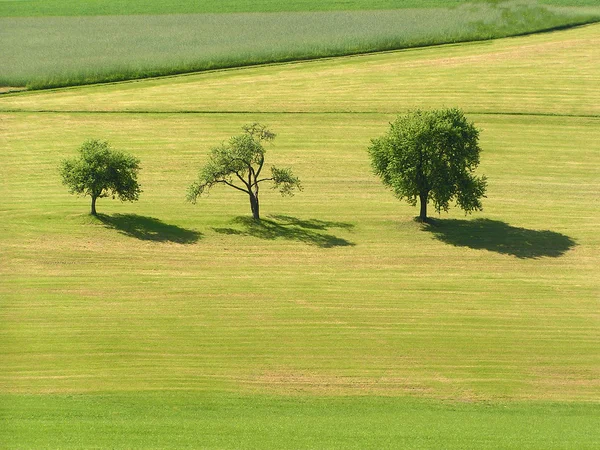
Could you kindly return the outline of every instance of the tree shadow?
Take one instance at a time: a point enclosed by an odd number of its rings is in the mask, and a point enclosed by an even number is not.
[[[97,217],[105,226],[117,230],[122,234],[142,240],[161,242],[170,242],[182,244],[191,244],[196,242],[202,237],[202,233],[174,225],[167,224],[156,218],[131,214],[117,214],[110,216],[100,213]]]
[[[345,239],[329,234],[319,232],[328,230],[330,228],[338,228],[348,230],[354,229],[354,225],[348,223],[325,221],[314,219],[304,220],[289,216],[279,215],[275,215],[268,218],[257,221],[249,217],[238,217],[233,220],[234,223],[242,226],[242,229],[232,228],[212,228],[218,233],[232,235],[250,236],[267,240],[284,239],[297,241],[323,248],[327,248],[347,246],[354,246],[355,244]]]
[[[437,240],[456,246],[462,246],[474,249],[483,249],[503,254],[511,255],[524,259],[533,259],[543,257],[559,257],[577,244],[573,239],[563,234],[547,230],[533,230],[511,226],[504,222],[488,219],[463,220],[447,219],[429,219],[428,223],[424,224],[424,229],[434,235]]]

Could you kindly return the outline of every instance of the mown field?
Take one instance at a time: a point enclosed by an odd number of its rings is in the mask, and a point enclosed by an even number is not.
[[[313,448],[596,448],[600,440],[599,319],[600,239],[596,230],[600,213],[600,27],[594,25],[566,31],[487,42],[217,72],[127,83],[0,96],[1,177],[0,188],[0,337],[1,443],[8,448],[155,447]],[[383,133],[395,115],[412,107],[460,106],[481,129],[482,162],[479,171],[489,177],[489,189],[483,212],[467,217],[455,210],[425,227],[413,221],[417,210],[394,199],[371,173],[366,149],[371,139]],[[257,120],[279,133],[268,155],[273,164],[290,165],[303,181],[305,191],[288,200],[263,190],[263,226],[251,225],[246,198],[232,191],[217,190],[194,206],[184,202],[185,192],[211,147],[238,132],[243,124]],[[132,205],[101,199],[98,220],[88,216],[89,200],[70,196],[58,180],[57,165],[89,137],[99,137],[142,158],[142,198]]]
[[[425,4],[385,1],[368,7],[367,2],[243,2],[190,2],[176,3],[151,1],[122,3],[108,2],[0,2],[0,45],[4,62],[0,67],[0,88],[12,87],[45,88],[142,78],[229,67],[325,57],[510,36],[600,21],[600,7],[562,0],[549,5],[526,2],[450,2],[433,0]]]

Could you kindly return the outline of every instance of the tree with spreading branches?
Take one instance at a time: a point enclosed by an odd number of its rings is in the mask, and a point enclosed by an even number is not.
[[[195,204],[198,197],[206,193],[215,185],[223,184],[248,195],[253,218],[260,221],[259,185],[270,180],[273,184],[273,189],[277,189],[283,195],[293,196],[295,189],[302,190],[300,181],[289,168],[281,168],[271,167],[269,175],[262,174],[265,162],[265,149],[262,143],[274,141],[275,135],[265,126],[258,123],[242,126],[244,133],[231,137],[229,141],[211,149],[208,161],[200,171],[198,180],[188,188],[187,200]]]

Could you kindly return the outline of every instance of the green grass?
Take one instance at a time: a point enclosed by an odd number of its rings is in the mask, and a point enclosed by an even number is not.
[[[600,115],[600,51],[600,38],[596,26],[588,26],[561,34],[551,33],[523,38],[440,47],[265,67],[227,70],[210,73],[119,84],[61,90],[59,96],[54,92],[35,92],[3,97],[0,102],[0,110],[83,112],[174,112],[343,113],[381,113],[390,115],[412,108],[428,108],[456,105],[472,113],[483,113],[595,116]],[[220,141],[240,129],[236,124],[215,137]]]
[[[534,32],[600,20],[600,9],[553,8],[513,2],[498,5],[485,3],[448,8],[427,8],[378,11],[344,11],[214,14],[107,16],[85,17],[0,17],[0,43],[3,49],[3,63],[0,67],[0,86],[27,86],[31,88],[43,88],[123,80],[256,64],[315,58],[492,38]]]
[[[211,0],[198,1],[152,0],[130,0],[126,2],[117,2],[110,0],[88,0],[84,2],[75,0],[0,0],[0,17],[51,16],[114,15],[149,14],[188,14],[211,13],[255,12],[308,11],[369,10],[419,8],[443,8],[470,3],[497,3],[497,0],[346,0],[291,0],[284,2],[277,0],[237,0],[233,1]],[[597,6],[596,0],[542,0],[537,3],[561,6]]]
[[[596,427],[600,397],[597,312],[600,247],[598,234],[600,141],[599,26],[590,26],[567,31],[496,41],[201,74],[170,78],[1,96],[0,127],[2,139],[0,195],[0,380],[3,447],[185,447],[205,443],[204,447],[391,447],[506,448],[594,448],[600,438]],[[395,114],[410,107],[460,106],[481,129],[481,172],[489,177],[489,190],[483,212],[467,218],[454,209],[429,228],[412,221],[418,210],[394,199],[371,173],[366,149],[370,139],[383,133]],[[223,188],[194,206],[184,202],[185,192],[211,147],[239,131],[241,125],[257,120],[267,124],[279,135],[267,153],[268,163],[290,165],[303,181],[305,191],[288,200],[266,189],[262,194],[263,227],[250,224],[246,197]],[[142,198],[132,205],[106,199],[98,202],[99,220],[88,216],[89,199],[71,197],[59,179],[56,166],[88,137],[99,137],[142,158]]]
[[[150,389],[205,389],[215,384],[234,389],[298,390],[310,393],[371,393],[416,394],[445,398],[586,400],[595,396],[595,294],[596,206],[598,119],[471,116],[484,130],[482,170],[492,181],[486,206],[489,232],[499,232],[494,223],[506,228],[483,250],[467,236],[450,244],[411,221],[415,210],[396,201],[371,175],[364,149],[370,137],[380,134],[390,117],[383,115],[264,115],[260,118],[280,134],[278,150],[270,155],[272,164],[289,163],[302,177],[306,191],[290,200],[264,191],[262,212],[284,231],[254,230],[235,218],[248,215],[247,199],[235,192],[218,191],[195,207],[184,203],[183,196],[203,158],[204,149],[252,119],[252,115],[104,115],[19,114],[2,122],[10,131],[5,166],[3,245],[5,255],[3,293],[8,352],[4,357],[5,388],[19,392],[67,392]],[[116,218],[108,225],[88,219],[89,200],[70,197],[54,175],[57,163],[86,136],[100,136],[142,158],[143,201],[132,205],[99,201],[99,212]],[[533,252],[522,254],[501,245],[516,232],[515,248],[535,244]],[[125,221],[134,222],[146,233],[129,232]],[[571,153],[578,152],[586,163],[573,164]],[[157,220],[172,228],[175,233],[162,232]],[[148,238],[154,226],[163,239]],[[76,131],[66,140],[65,126]],[[465,220],[458,211],[449,218]],[[179,244],[177,236],[193,236]],[[299,224],[278,216],[298,218]],[[39,160],[37,171],[28,169]]]
[[[464,0],[427,0],[423,1],[415,0],[353,0],[349,1],[329,0],[322,1],[310,0],[292,0],[284,2],[276,0],[238,0],[232,1],[206,0],[201,2],[193,1],[176,1],[138,0],[123,2],[116,2],[108,0],[88,0],[84,2],[73,0],[38,0],[30,1],[0,0],[0,17],[37,16],[61,16],[106,15],[156,14],[188,14],[254,12],[315,11],[354,10],[442,7],[464,3]]]
[[[575,404],[566,406],[555,404],[506,404],[495,407],[484,404],[453,404],[379,397],[309,398],[305,399],[255,396],[211,395],[192,393],[168,393],[146,392],[141,394],[27,396],[14,398],[4,396],[1,400],[11,406],[9,419],[4,422],[0,435],[6,448],[288,448],[292,449],[307,448],[448,448],[498,449],[503,448],[536,449],[570,448],[592,449],[597,447],[598,405]],[[40,409],[44,411],[35,418],[31,412]]]

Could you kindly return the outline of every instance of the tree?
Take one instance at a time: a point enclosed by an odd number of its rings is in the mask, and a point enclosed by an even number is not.
[[[59,168],[63,184],[69,187],[71,193],[91,196],[91,214],[96,216],[96,199],[115,195],[122,201],[137,201],[141,192],[137,179],[140,161],[131,155],[118,151],[113,150],[107,142],[96,140],[87,140],[79,148],[79,157],[63,160]]]
[[[207,193],[214,186],[218,184],[224,184],[248,195],[253,218],[258,221],[260,217],[259,192],[259,184],[268,181],[273,181],[273,189],[278,189],[282,195],[292,196],[295,189],[302,190],[299,179],[293,175],[291,169],[271,167],[270,176],[261,177],[265,159],[265,150],[262,142],[270,142],[275,138],[275,134],[262,125],[257,123],[242,127],[244,133],[230,138],[228,142],[211,149],[207,164],[200,170],[199,179],[189,187],[186,199],[194,204],[200,195]]]
[[[397,197],[414,206],[420,200],[420,211],[419,220],[427,222],[427,203],[431,200],[437,212],[448,211],[450,201],[455,198],[456,204],[467,213],[482,209],[481,198],[484,197],[487,184],[485,176],[477,177],[473,172],[479,163],[480,148],[478,144],[479,131],[472,123],[468,122],[461,110],[453,108],[427,111],[415,110],[403,116],[398,116],[384,136],[372,140],[369,151],[374,171],[382,180],[384,184],[392,189]]]

